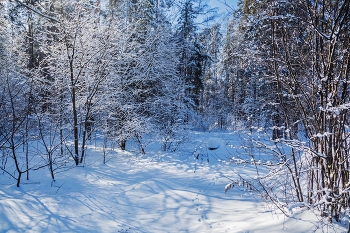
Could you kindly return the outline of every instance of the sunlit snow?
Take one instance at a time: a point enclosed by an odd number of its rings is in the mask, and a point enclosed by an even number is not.
[[[103,155],[102,142],[94,142],[89,146],[88,155],[83,167],[67,167],[66,171],[56,174],[56,182],[51,182],[48,170],[44,169],[30,172],[30,180],[24,180],[19,189],[15,185],[15,181],[1,172],[0,179],[0,232],[143,232],[270,232],[313,232],[319,221],[314,214],[297,206],[289,211],[291,215],[288,219],[271,204],[265,203],[257,192],[247,189],[239,179],[240,176],[251,177],[255,176],[254,164],[231,162],[234,156],[241,161],[246,161],[240,155],[238,150],[233,149],[232,142],[237,141],[235,135],[228,133],[224,134],[214,133],[196,133],[174,153],[159,152],[160,145],[156,143],[151,144],[146,148],[147,154],[141,157],[133,152],[125,152],[109,147],[107,164],[103,164]],[[205,150],[205,144],[219,146],[216,150]],[[339,227],[335,229],[328,229],[328,232],[340,232],[345,229]],[[195,158],[192,152],[201,147],[200,154]]]

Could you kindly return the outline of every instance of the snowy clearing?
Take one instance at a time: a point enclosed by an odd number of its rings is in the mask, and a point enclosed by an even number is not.
[[[52,182],[47,169],[31,172],[30,181],[23,180],[20,188],[15,187],[15,181],[10,179],[5,175],[0,175],[0,215],[1,221],[0,232],[268,232],[322,232],[322,229],[317,229],[319,221],[313,213],[296,209],[290,218],[286,218],[271,205],[264,202],[256,192],[250,191],[238,184],[225,194],[224,190],[230,179],[239,180],[237,174],[254,177],[254,168],[251,164],[218,162],[218,159],[224,161],[234,150],[224,142],[230,139],[219,138],[217,134],[203,133],[197,135],[182,150],[175,153],[158,152],[157,146],[148,146],[146,155],[141,157],[129,152],[117,150],[110,151],[108,164],[102,164],[102,150],[99,146],[91,145],[84,167],[74,167],[57,175],[56,182]],[[205,150],[210,135],[212,141],[220,142],[220,147],[216,150]],[[335,226],[323,228],[323,232],[345,232],[345,228]],[[193,151],[199,154],[194,157]]]

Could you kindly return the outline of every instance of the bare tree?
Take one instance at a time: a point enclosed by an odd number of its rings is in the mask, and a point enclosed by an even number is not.
[[[89,8],[83,3],[73,3],[67,2],[58,7],[64,12],[59,13],[60,23],[53,22],[51,27],[56,27],[56,33],[54,38],[49,37],[42,41],[42,46],[45,53],[49,55],[43,63],[41,69],[46,71],[52,76],[52,80],[46,84],[51,88],[51,94],[55,93],[58,95],[51,95],[51,103],[60,102],[64,105],[60,114],[64,119],[65,122],[70,122],[73,135],[74,145],[72,152],[72,156],[76,164],[82,163],[85,156],[85,151],[86,143],[93,128],[95,109],[99,108],[101,95],[100,88],[109,73],[108,68],[113,54],[110,49],[111,44],[109,40],[113,31],[108,29],[108,24],[103,24],[99,21],[100,16],[96,11],[94,5],[90,5]],[[70,101],[70,107],[67,109],[66,101]],[[61,94],[54,90],[60,89]],[[53,32],[48,32],[49,36]]]
[[[325,0],[314,2],[304,1],[291,1],[262,3],[254,2],[254,11],[251,16],[255,38],[257,56],[265,70],[265,78],[272,84],[273,98],[268,100],[274,106],[275,116],[272,121],[275,132],[273,138],[276,145],[282,143],[288,150],[273,151],[281,158],[281,163],[291,178],[291,197],[295,196],[297,201],[309,206],[317,206],[329,221],[339,221],[341,216],[345,215],[348,208],[349,188],[349,133],[348,129],[349,103],[349,49],[350,1],[340,1],[334,2]],[[301,136],[300,131],[304,132],[306,139]]]

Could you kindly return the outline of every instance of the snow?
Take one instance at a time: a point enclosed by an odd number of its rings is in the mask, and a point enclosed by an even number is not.
[[[231,182],[239,180],[239,176],[255,176],[254,165],[247,163],[231,163],[229,158],[240,156],[229,142],[237,143],[235,134],[225,133],[198,133],[191,135],[192,139],[182,145],[182,149],[173,153],[166,153],[158,150],[159,146],[156,142],[146,148],[147,154],[142,156],[116,149],[110,149],[107,164],[103,164],[103,151],[98,142],[90,144],[84,167],[67,167],[66,171],[56,174],[56,182],[51,181],[49,173],[46,169],[31,172],[29,181],[24,180],[20,188],[15,187],[15,181],[2,174],[0,176],[0,232],[167,232],[267,232],[321,232],[322,228],[317,230],[319,219],[312,212],[296,206],[291,210],[289,219],[281,214],[273,205],[265,203],[256,192],[247,190],[238,182]],[[217,150],[206,150],[203,145],[207,144],[221,145]],[[335,229],[327,228],[328,232],[341,232],[346,230],[337,225]],[[196,159],[192,152],[201,147],[201,156]],[[209,161],[200,158],[205,155]],[[243,162],[247,158],[239,157]]]
[[[220,146],[220,144],[222,144],[221,140],[218,138],[209,138],[207,144],[209,150],[215,150],[219,148]]]

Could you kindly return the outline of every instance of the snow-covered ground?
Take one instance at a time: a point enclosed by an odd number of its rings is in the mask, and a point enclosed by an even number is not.
[[[338,226],[319,228],[320,220],[310,211],[296,209],[288,219],[273,206],[264,202],[255,191],[246,190],[239,182],[239,176],[255,176],[254,166],[247,163],[230,163],[224,162],[229,158],[240,156],[232,145],[238,142],[237,137],[229,133],[218,133],[194,133],[179,150],[173,153],[167,153],[159,151],[160,146],[154,143],[146,148],[147,154],[142,156],[135,153],[110,150],[107,163],[103,164],[103,152],[98,143],[89,146],[88,155],[83,167],[73,167],[56,175],[56,182],[51,181],[49,171],[45,169],[30,172],[30,181],[24,180],[20,188],[15,187],[15,181],[2,174],[0,176],[0,232],[150,232],[292,232],[346,232],[345,228]],[[238,182],[232,189],[225,193],[225,187],[231,180]]]

